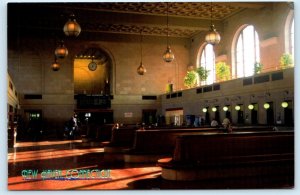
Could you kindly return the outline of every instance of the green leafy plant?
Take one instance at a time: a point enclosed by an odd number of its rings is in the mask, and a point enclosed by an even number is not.
[[[282,69],[283,69],[287,68],[292,67],[294,66],[293,61],[292,55],[288,53],[284,53],[284,55],[283,53],[280,59],[280,65]]]
[[[189,88],[194,87],[197,85],[197,72],[193,70],[189,71],[187,71],[187,73],[185,77],[184,78],[184,85]]]
[[[225,81],[230,79],[231,74],[230,70],[230,66],[228,65],[224,62],[218,62],[216,65],[216,72],[217,80],[220,81]]]
[[[261,72],[263,68],[263,64],[259,62],[255,62],[254,67],[254,73],[257,74],[261,73]]]
[[[166,87],[166,92],[168,93],[172,93],[173,91],[173,84],[172,83],[168,83]]]
[[[207,78],[210,71],[211,70],[207,70],[203,67],[200,67],[196,69],[197,74],[198,73],[200,81],[205,81]]]

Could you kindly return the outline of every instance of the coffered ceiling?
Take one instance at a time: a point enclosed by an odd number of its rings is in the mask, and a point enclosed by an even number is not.
[[[79,24],[81,25],[83,33],[90,33],[94,32],[114,34],[138,34],[142,31],[143,35],[162,36],[166,36],[168,31],[167,26],[167,14],[169,19],[169,35],[173,37],[180,37],[189,38],[201,32],[209,29],[211,18],[218,29],[225,19],[246,9],[260,9],[268,6],[272,6],[272,3],[262,2],[264,3],[257,2],[245,3],[247,2],[237,3],[215,2],[211,3],[207,2],[169,2],[167,7],[167,2],[135,2],[111,3],[104,2],[100,3],[8,3],[8,29],[16,29],[24,31],[41,32],[46,30],[49,32],[61,31],[62,27],[67,20],[69,14],[74,13]]]

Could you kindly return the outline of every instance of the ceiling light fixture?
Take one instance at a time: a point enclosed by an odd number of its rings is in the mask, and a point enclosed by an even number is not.
[[[80,33],[81,32],[81,28],[79,24],[76,22],[75,15],[73,14],[71,14],[69,19],[65,24],[63,28],[63,30],[66,36],[73,36],[77,37]]]
[[[144,75],[146,72],[146,70],[144,66],[143,67],[142,58],[142,31],[141,29],[140,36],[140,43],[141,57],[141,61],[139,67],[137,69],[137,73],[140,75]]]
[[[57,61],[57,59],[55,55],[54,61],[51,66],[52,70],[54,71],[58,71],[60,69],[60,65]]]
[[[68,51],[64,44],[64,42],[62,39],[59,43],[59,45],[55,50],[55,55],[57,58],[61,58],[61,59],[65,58],[68,54]]]
[[[171,62],[173,61],[175,57],[173,52],[171,50],[169,43],[169,19],[168,14],[169,10],[168,1],[167,4],[167,48],[163,55],[163,60],[166,62]]]
[[[212,16],[213,10],[212,1],[211,3],[211,12],[210,16],[211,18],[211,22],[210,29],[208,33],[205,37],[205,41],[209,44],[210,44],[214,45],[219,43],[221,39],[220,34],[217,32],[215,27],[213,23],[212,22]]]

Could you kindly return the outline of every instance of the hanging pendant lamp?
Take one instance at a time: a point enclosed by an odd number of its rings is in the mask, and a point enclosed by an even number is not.
[[[212,11],[213,13],[212,2],[211,4],[211,16],[210,14],[211,20],[211,24],[210,29],[208,33],[205,37],[205,41],[209,44],[215,45],[219,43],[221,39],[220,34],[217,32],[215,27],[212,22]]]
[[[163,55],[163,60],[166,62],[171,62],[173,61],[175,57],[173,52],[171,50],[169,43],[169,21],[168,14],[169,10],[168,1],[167,4],[167,48]]]
[[[139,67],[137,69],[137,73],[140,75],[144,75],[146,73],[146,69],[143,65],[142,60],[142,30],[140,33],[140,42],[141,56],[141,61]]]
[[[55,51],[55,55],[57,58],[61,58],[61,59],[66,57],[68,55],[68,51],[64,44],[63,40],[61,41],[60,42],[58,47],[57,47]]]
[[[51,66],[52,70],[54,71],[58,71],[60,69],[60,65],[57,61],[57,59],[55,55],[54,61]]]
[[[81,29],[80,25],[76,22],[75,15],[73,14],[71,14],[69,19],[65,24],[63,28],[63,30],[66,36],[72,36],[76,37],[80,34],[81,30]]]

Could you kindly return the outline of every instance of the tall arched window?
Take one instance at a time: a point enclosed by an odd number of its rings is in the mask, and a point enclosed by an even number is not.
[[[295,11],[291,10],[288,15],[286,19],[285,30],[285,53],[287,53],[291,54],[294,59],[294,12]]]
[[[213,47],[211,44],[206,44],[203,49],[201,54],[200,61],[200,66],[204,68],[204,69],[209,71],[208,76],[206,80],[201,82],[201,85],[208,84],[212,84],[215,80],[215,55]]]
[[[290,27],[290,34],[289,32],[290,36],[290,49],[289,47],[290,52],[294,59],[294,19],[293,17]]]
[[[260,62],[259,40],[257,32],[255,30],[253,25],[248,25],[240,31],[239,35],[237,39],[235,53],[235,64],[236,76],[237,78],[250,76],[254,74],[254,66],[255,62]]]

